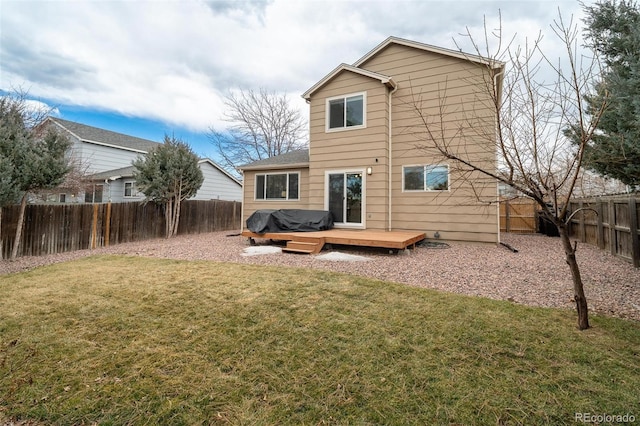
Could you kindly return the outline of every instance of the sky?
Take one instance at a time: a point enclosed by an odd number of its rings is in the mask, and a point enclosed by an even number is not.
[[[60,118],[160,142],[166,134],[182,138],[200,156],[218,160],[218,154],[206,135],[211,128],[220,131],[230,124],[224,120],[224,98],[233,90],[263,89],[287,96],[292,105],[308,118],[308,106],[300,96],[341,63],[352,64],[391,35],[441,47],[474,52],[467,39],[461,35],[468,30],[481,42],[484,37],[483,25],[486,19],[489,28],[497,28],[500,14],[504,40],[514,38],[518,44],[535,39],[542,30],[545,53],[561,56],[561,47],[548,28],[560,11],[565,19],[573,18],[580,25],[583,14],[579,1],[523,1],[335,0],[208,1],[190,0],[86,0],[0,0],[0,91],[24,90],[35,101],[45,103]]]

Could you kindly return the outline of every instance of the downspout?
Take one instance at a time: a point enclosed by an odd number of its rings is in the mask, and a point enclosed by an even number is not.
[[[500,221],[500,201],[499,186],[497,181],[496,185],[497,211],[496,210],[497,220],[497,231],[498,239],[497,243],[499,246],[501,242]],[[494,86],[496,93],[497,101],[501,100],[501,89],[498,85],[497,79],[499,76],[504,74],[504,66],[498,73],[494,74],[493,78],[494,82]],[[496,111],[495,120],[495,126],[496,138],[498,138],[498,130],[499,126],[498,119],[498,115],[499,111]],[[496,149],[495,156],[496,168],[498,164],[498,150]],[[498,104],[496,108],[501,108]]]
[[[109,178],[108,178],[104,181],[108,191],[108,201],[110,204],[111,200],[111,189],[109,181]]]
[[[397,82],[394,88],[389,92],[388,103],[388,112],[389,114],[388,123],[389,128],[388,133],[388,227],[388,231],[392,231],[392,126],[392,95],[397,91],[398,87]]]
[[[243,169],[242,172],[242,183],[241,214],[241,230],[240,228],[241,234],[244,230],[244,218],[245,198],[245,193],[246,175]]]
[[[123,176],[112,176],[105,179],[105,184],[107,185],[108,191],[108,202],[111,203],[112,201],[111,187],[111,183],[109,182],[112,182],[116,180],[121,178]]]

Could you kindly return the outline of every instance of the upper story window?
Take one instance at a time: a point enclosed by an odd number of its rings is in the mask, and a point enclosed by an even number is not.
[[[359,93],[350,95],[331,98],[327,99],[327,131],[340,130],[365,127],[366,116],[365,105],[366,100],[365,93]]]
[[[448,165],[420,165],[416,166],[403,166],[403,191],[445,191],[449,189],[449,169]]]
[[[282,173],[260,174],[256,174],[256,185],[255,200],[299,200],[299,172],[291,172],[289,173]]]

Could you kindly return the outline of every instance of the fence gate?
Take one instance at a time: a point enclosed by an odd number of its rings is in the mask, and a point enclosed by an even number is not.
[[[500,232],[529,234],[537,232],[537,221],[536,202],[528,199],[515,199],[511,200],[504,200],[500,202]]]

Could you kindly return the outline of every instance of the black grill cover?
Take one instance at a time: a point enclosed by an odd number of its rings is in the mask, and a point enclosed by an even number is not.
[[[327,230],[333,228],[333,221],[331,213],[327,211],[317,210],[285,209],[274,210],[265,209],[256,211],[246,220],[247,228],[252,232],[260,234],[267,233],[290,232],[305,232]]]

